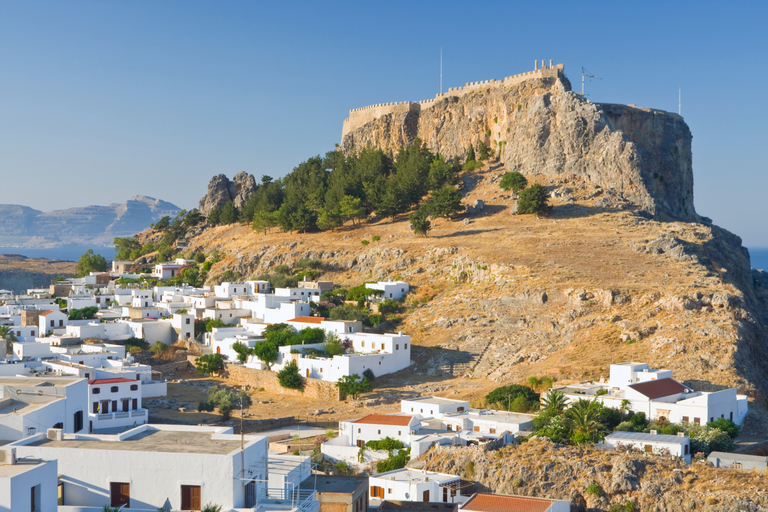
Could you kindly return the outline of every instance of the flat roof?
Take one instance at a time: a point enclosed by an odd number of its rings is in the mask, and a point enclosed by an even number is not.
[[[56,377],[52,376],[40,377],[15,377],[7,376],[5,377],[0,377],[0,385],[31,386],[45,387],[47,385],[54,387],[59,386],[63,387],[83,379],[76,377]]]
[[[675,435],[655,434],[639,432],[631,432],[615,431],[607,436],[606,439],[622,439],[635,441],[656,442],[678,444],[683,444],[687,443],[689,438],[687,436],[683,437]]]
[[[766,456],[753,455],[737,453],[721,452],[711,452],[708,457],[708,459],[712,459],[716,458],[729,460],[740,461],[748,461],[757,462],[768,463],[768,457]]]
[[[35,469],[41,467],[50,461],[41,460],[24,459],[20,460],[17,460],[16,464],[4,464],[0,465],[0,478],[11,478],[24,473]]]
[[[137,382],[141,382],[134,379],[120,378],[109,378],[105,379],[98,379],[90,380],[89,383],[91,385],[99,385],[115,383]]]
[[[408,402],[420,402],[427,403],[435,405],[446,405],[460,403],[469,403],[465,400],[460,400],[444,398],[440,397],[430,396],[428,397],[422,397],[411,399],[404,399],[401,401]]]
[[[350,494],[354,493],[360,486],[367,487],[367,479],[348,476],[340,476],[310,475],[301,485],[301,489],[308,489],[315,488],[318,493],[327,493]]]
[[[652,400],[685,392],[688,388],[682,384],[671,378],[661,378],[663,379],[658,379],[630,385],[628,387],[642,394]]]
[[[456,480],[460,480],[459,475],[453,475],[407,468],[401,469],[369,476],[369,482],[375,479],[382,479],[387,481],[406,482],[411,482],[418,483],[426,481],[435,481],[440,482]]]
[[[54,448],[124,451],[178,453],[225,455],[240,449],[240,440],[229,440],[211,439],[215,432],[158,430],[150,428],[119,441],[95,438],[89,439],[71,439],[65,438],[59,442],[46,439],[29,444],[32,446],[40,446]]]

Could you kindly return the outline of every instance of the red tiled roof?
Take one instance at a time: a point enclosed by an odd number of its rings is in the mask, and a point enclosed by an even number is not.
[[[376,414],[371,414],[355,421],[354,423],[402,426],[408,426],[413,418],[412,416]]]
[[[47,316],[47,315],[52,313],[55,311],[51,310],[49,310],[45,312],[40,314],[40,316]]]
[[[112,378],[108,379],[99,379],[89,380],[89,385],[97,384],[101,385],[102,384],[121,383],[128,382],[137,382],[136,380],[124,378]]]
[[[324,317],[308,316],[300,316],[288,321],[293,322],[299,322],[306,323],[319,324],[326,319]]]
[[[629,387],[652,400],[684,392],[687,388],[687,387],[671,378],[663,378],[630,385]]]
[[[489,494],[476,494],[460,508],[463,511],[480,512],[546,512],[554,502],[553,500],[538,498]]]

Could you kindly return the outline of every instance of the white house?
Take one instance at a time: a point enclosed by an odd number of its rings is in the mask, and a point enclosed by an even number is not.
[[[501,511],[508,512],[570,512],[571,509],[570,500],[556,500],[541,498],[492,494],[477,493],[461,506],[461,512],[497,512]]]
[[[85,419],[87,415],[87,380],[78,378],[52,377],[0,377],[0,440],[17,440],[48,428],[59,428],[68,433],[82,432],[87,426]]]
[[[611,374],[608,385],[590,382],[571,385],[558,389],[564,392],[569,401],[575,401],[579,399],[596,399],[608,407],[619,409],[626,405],[632,411],[645,413],[647,418],[654,421],[660,418],[665,418],[673,423],[688,422],[698,424],[703,424],[719,418],[727,418],[741,425],[749,409],[746,395],[738,395],[736,388],[732,388],[714,392],[706,392],[696,391],[671,378],[671,371],[650,369],[643,363],[621,363],[610,366]]]
[[[16,449],[17,458],[28,456],[58,461],[58,470],[63,487],[63,507],[125,507],[131,510],[157,510],[168,500],[172,510],[199,510],[207,503],[219,504],[224,511],[253,507],[258,503],[264,503],[267,492],[264,483],[267,479],[267,437],[246,435],[241,451],[241,436],[232,434],[232,428],[166,425],[144,425],[116,435],[61,434],[54,430],[26,438],[7,446]],[[318,506],[311,507],[314,495],[310,494],[306,500],[305,512],[317,512]],[[294,510],[305,504],[297,502]]]
[[[470,409],[469,401],[449,399],[445,398],[431,396],[429,397],[422,397],[411,399],[405,399],[401,401],[401,412],[403,413],[416,415],[422,418],[430,417],[437,418],[442,418],[444,414],[465,412]]]
[[[252,288],[246,282],[222,282],[221,284],[214,287],[214,292],[217,297],[226,298],[231,298],[234,296],[245,296],[249,295]]]
[[[155,265],[152,275],[158,279],[165,280],[175,277],[185,268],[190,265],[190,261],[182,259],[176,259],[175,262],[159,263]]]
[[[300,316],[283,322],[292,326],[298,331],[308,328],[321,328],[327,333],[333,333],[341,337],[347,334],[359,332],[363,330],[362,321],[333,320],[327,319],[323,317],[309,316]]]
[[[141,389],[142,381],[123,378],[108,378],[106,379],[93,379],[88,382],[89,423],[89,432],[98,433],[112,429],[144,424],[148,422],[148,410],[142,407],[142,396]]]
[[[402,281],[385,281],[387,282],[366,283],[366,288],[383,292],[383,298],[398,300],[405,296],[409,291],[409,284]]]
[[[40,314],[39,320],[38,331],[41,336],[47,334],[52,333],[58,330],[65,331],[68,324],[68,315],[58,310],[49,310]]]
[[[282,368],[290,362],[295,361],[302,376],[335,382],[342,377],[356,374],[362,377],[364,372],[371,370],[376,377],[399,371],[410,366],[410,335],[398,334],[346,333],[341,340],[350,345],[345,354],[331,357],[316,357],[311,350],[324,350],[326,344],[296,345],[280,348],[276,368]]]
[[[58,502],[57,489],[58,483],[57,460],[25,459],[17,459],[15,449],[0,447],[0,511],[5,512],[27,511],[38,512],[58,512]]]
[[[374,506],[379,505],[382,500],[399,501],[424,502],[463,503],[470,497],[467,493],[461,494],[462,487],[469,489],[474,486],[462,486],[461,480],[459,476],[415,469],[404,468],[396,470],[369,476],[369,502]]]
[[[679,457],[684,460],[686,464],[691,464],[691,449],[690,438],[682,433],[675,435],[669,435],[657,434],[655,430],[650,433],[615,431],[604,438],[603,445],[605,448],[616,449],[622,447],[630,447],[638,451],[663,455],[670,455]]]

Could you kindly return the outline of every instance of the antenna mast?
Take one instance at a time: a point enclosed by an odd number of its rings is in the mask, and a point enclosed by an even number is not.
[[[678,109],[678,114],[681,115],[681,87],[679,87],[679,92]]]
[[[440,53],[440,95],[442,95],[442,88],[443,68],[442,48],[442,47],[441,46]]]
[[[582,74],[581,72],[582,78],[582,88],[581,93],[583,97],[584,95],[585,76],[586,77],[601,80],[602,78],[588,73],[586,69],[582,66]]]

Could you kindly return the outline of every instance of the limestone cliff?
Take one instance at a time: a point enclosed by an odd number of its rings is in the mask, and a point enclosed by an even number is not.
[[[481,141],[493,149],[508,170],[518,171],[535,180],[537,175],[557,176],[576,175],[604,188],[613,190],[639,209],[661,218],[669,217],[690,221],[698,220],[693,203],[693,180],[691,158],[691,132],[681,116],[667,112],[621,105],[592,103],[573,92],[561,65],[497,81],[469,84],[465,88],[453,89],[434,100],[352,112],[346,123],[340,148],[347,153],[371,145],[393,152],[419,137],[431,150],[449,157],[464,158],[470,144],[476,148]]]

